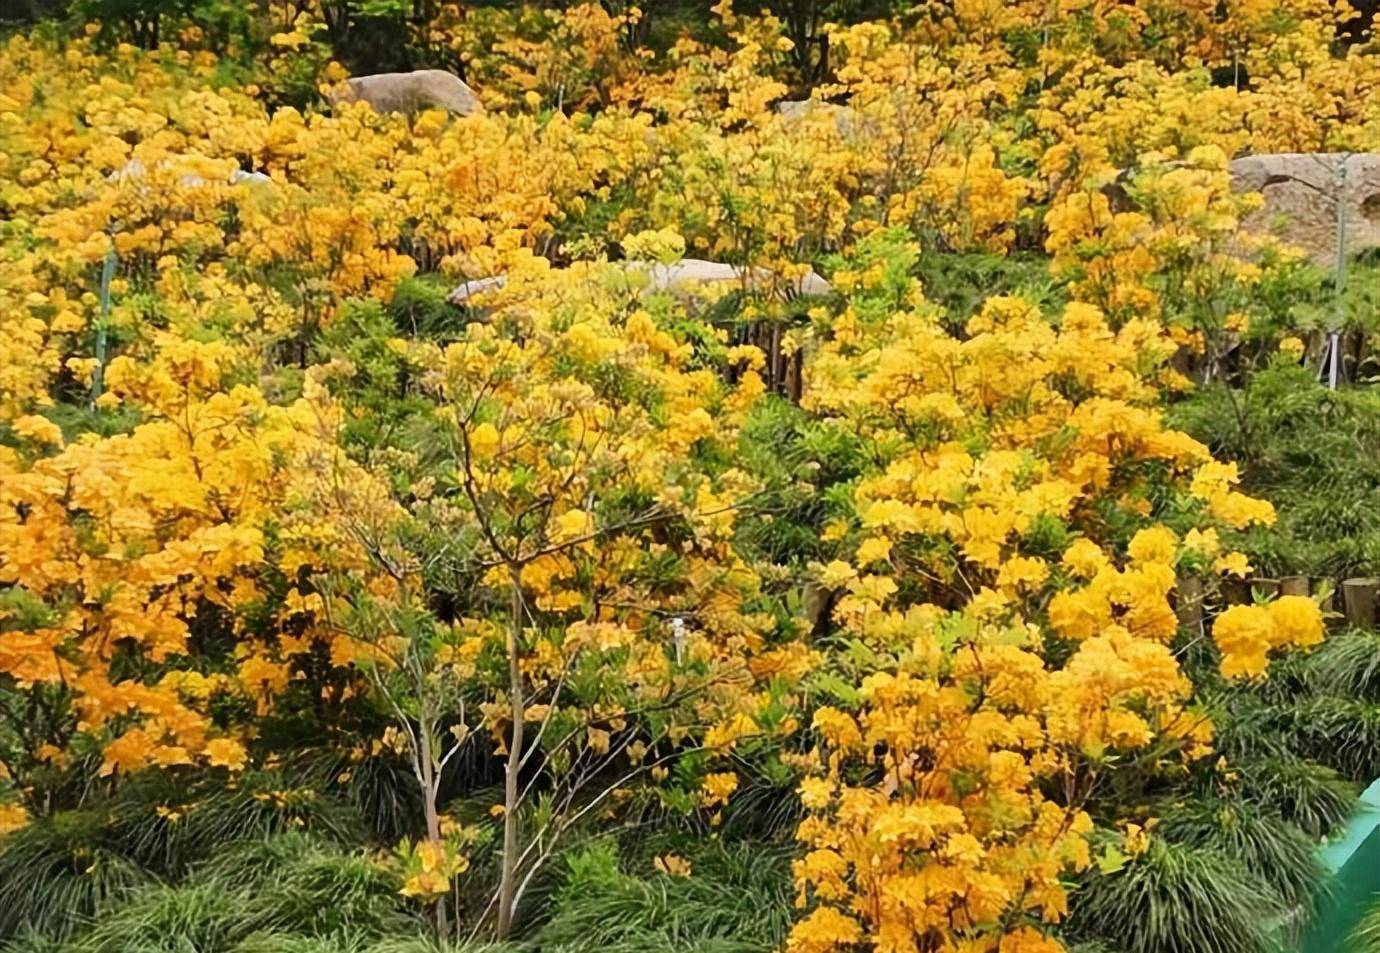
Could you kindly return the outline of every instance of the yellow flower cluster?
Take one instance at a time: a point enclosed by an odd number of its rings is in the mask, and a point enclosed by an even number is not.
[[[1221,671],[1227,677],[1247,676],[1259,677],[1264,675],[1270,651],[1286,646],[1309,647],[1323,641],[1323,619],[1318,605],[1308,597],[1291,595],[1280,597],[1264,605],[1234,605],[1223,611],[1213,622],[1212,634],[1222,653]]]
[[[396,850],[396,859],[403,882],[401,894],[425,900],[433,900],[451,891],[451,878],[465,872],[469,866],[469,859],[463,852],[465,839],[461,830],[442,840],[421,840],[414,843],[405,840]]]
[[[344,295],[386,296],[401,277],[438,266],[470,278],[510,269],[514,255],[616,241],[649,229],[675,227],[693,253],[783,272],[889,225],[907,225],[935,244],[958,250],[1010,248],[1034,203],[1052,199],[1047,244],[1082,296],[1114,318],[1154,312],[1147,276],[1180,261],[1188,239],[1206,240],[1213,252],[1191,269],[1197,280],[1254,280],[1224,250],[1242,206],[1227,194],[1221,159],[1239,152],[1354,149],[1375,138],[1375,117],[1363,109],[1380,83],[1380,59],[1361,49],[1334,56],[1324,27],[1335,13],[1317,0],[1292,0],[1288,18],[1233,8],[1209,18],[1197,4],[1156,5],[1185,34],[1171,55],[1161,21],[1154,50],[1140,49],[1142,20],[1111,17],[1108,5],[968,4],[945,18],[906,27],[877,21],[829,30],[833,78],[802,111],[772,109],[787,87],[776,80],[796,52],[781,20],[722,12],[730,48],[682,40],[654,70],[647,54],[611,39],[623,29],[636,36],[641,14],[578,4],[563,12],[439,11],[422,40],[465,57],[482,95],[496,108],[535,99],[555,114],[492,111],[455,121],[435,111],[409,119],[342,105],[331,115],[265,107],[259,87],[218,85],[216,55],[193,47],[150,56],[126,46],[108,54],[85,38],[63,47],[17,35],[0,50],[0,201],[9,212],[6,268],[0,282],[0,417],[14,420],[50,403],[53,386],[91,374],[90,334],[99,311],[95,265],[112,249],[121,257],[111,326],[137,354],[153,325],[188,333],[208,326],[260,348],[297,344],[333,315]],[[1134,164],[1151,169],[1137,180],[1141,210],[1113,211],[1097,186]],[[1000,22],[1037,26],[1045,42],[1036,64],[1025,65],[992,33]],[[1238,63],[1250,84],[1216,88],[1194,64]],[[307,37],[322,16],[308,3],[284,37]],[[296,38],[273,47],[275,58],[304,55]],[[141,291],[157,293],[159,314],[150,322]],[[1021,98],[1034,84],[1041,92],[1033,110]],[[333,64],[319,78],[332,83],[344,74]]]

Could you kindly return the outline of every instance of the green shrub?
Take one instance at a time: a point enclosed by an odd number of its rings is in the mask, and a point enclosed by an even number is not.
[[[1283,906],[1294,907],[1306,904],[1324,875],[1316,854],[1316,842],[1298,827],[1272,811],[1246,801],[1209,798],[1166,808],[1154,833],[1172,841],[1215,850],[1239,860],[1247,870],[1254,872],[1278,895]]]
[[[1350,938],[1352,946],[1350,953],[1380,953],[1380,899],[1378,899],[1360,919]]]
[[[1308,368],[1277,364],[1252,376],[1244,387],[1235,387],[1219,381],[1199,389],[1191,398],[1171,408],[1172,422],[1209,445],[1217,456],[1239,462],[1245,490],[1271,500],[1280,514],[1276,527],[1253,530],[1242,545],[1262,572],[1281,575],[1297,572],[1336,577],[1376,571],[1380,561],[1380,447],[1380,393],[1366,389],[1327,390]]]
[[[637,875],[620,868],[617,852],[611,844],[603,841],[567,857],[567,879],[553,899],[552,919],[535,936],[535,946],[546,953],[663,953],[764,953],[778,949],[788,928],[792,906],[787,856],[781,849],[754,849],[749,845],[732,848],[692,838],[681,851],[691,863],[692,873],[687,878],[655,872],[649,858],[642,858]]]
[[[396,285],[388,310],[394,324],[398,330],[413,337],[433,337],[448,338],[457,336],[463,332],[467,318],[465,310],[448,300],[456,282],[433,274],[402,278]]]
[[[1115,873],[1097,873],[1089,878],[1075,898],[1069,930],[1077,937],[1101,940],[1129,953],[1258,953],[1270,949],[1269,920],[1283,910],[1279,897],[1239,860],[1215,848],[1153,838],[1147,852]]]
[[[40,819],[0,841],[0,941],[28,930],[61,939],[74,933],[86,918],[152,880],[152,874],[119,849],[110,812],[102,810],[65,811]]]

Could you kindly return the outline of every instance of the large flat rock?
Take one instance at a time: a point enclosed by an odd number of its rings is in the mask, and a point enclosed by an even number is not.
[[[825,279],[812,270],[796,278],[787,279],[762,268],[743,268],[731,264],[688,258],[668,264],[636,262],[618,262],[612,263],[628,272],[647,274],[647,292],[674,290],[679,287],[700,284],[735,285],[754,291],[773,292],[791,297],[798,295],[826,295],[832,288]],[[464,305],[477,295],[503,287],[507,279],[501,275],[465,281],[450,294],[450,302]]]
[[[1233,190],[1261,192],[1265,198],[1264,207],[1244,219],[1241,226],[1248,231],[1267,232],[1304,250],[1313,261],[1327,267],[1335,263],[1339,207],[1343,217],[1346,254],[1352,255],[1367,248],[1380,246],[1380,153],[1281,153],[1249,155],[1230,162]]]

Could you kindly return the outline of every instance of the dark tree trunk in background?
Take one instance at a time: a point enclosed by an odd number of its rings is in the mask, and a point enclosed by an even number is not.
[[[1339,26],[1338,30],[1340,38],[1349,45],[1362,42],[1372,36],[1372,27],[1376,16],[1380,11],[1380,0],[1350,0],[1350,4],[1358,12],[1357,16]]]

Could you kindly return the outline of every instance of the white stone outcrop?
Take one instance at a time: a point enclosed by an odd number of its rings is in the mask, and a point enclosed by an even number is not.
[[[123,166],[108,175],[106,180],[117,183],[129,182],[142,184],[148,174],[146,167],[139,159],[132,159]],[[225,182],[231,185],[246,183],[253,184],[268,184],[272,182],[271,177],[264,173],[248,171],[236,168],[232,170]],[[184,188],[198,188],[206,185],[207,181],[203,176],[190,172],[179,177],[178,184]]]
[[[648,279],[645,289],[647,293],[666,291],[693,285],[737,286],[746,290],[775,293],[788,297],[826,295],[833,289],[825,279],[811,269],[798,278],[785,278],[763,268],[744,268],[730,264],[698,259],[683,259],[673,263],[620,262],[612,263],[630,273],[645,274]],[[506,284],[506,277],[500,275],[465,281],[451,293],[449,301],[465,305],[478,295],[501,288]]]

